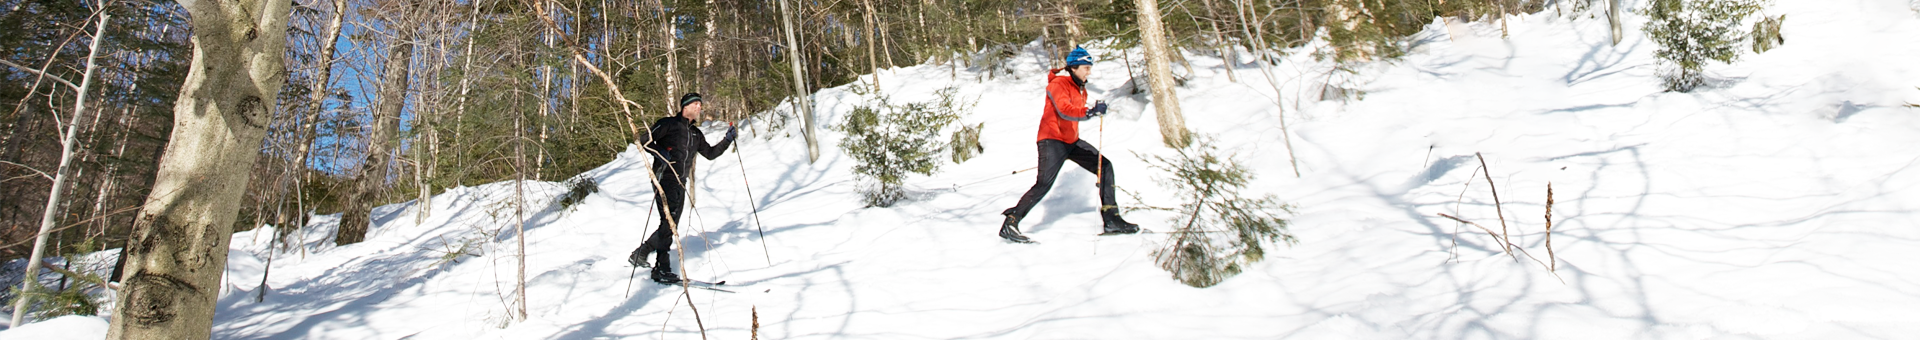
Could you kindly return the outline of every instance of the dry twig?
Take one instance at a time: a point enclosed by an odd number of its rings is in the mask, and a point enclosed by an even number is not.
[[[1549,270],[1552,272],[1557,270],[1557,261],[1555,257],[1551,243],[1552,227],[1552,208],[1554,200],[1550,181],[1547,186],[1547,195],[1545,212],[1546,238],[1545,242],[1549,258]]]
[[[1487,170],[1482,172],[1489,184],[1489,189],[1492,193],[1495,204],[1496,215],[1500,220],[1502,227],[1501,235],[1505,238],[1509,238],[1508,229],[1501,206],[1500,200],[1497,193],[1497,187],[1491,179],[1491,169],[1487,166],[1483,156],[1477,151],[1476,156],[1481,164],[1481,168]],[[1511,247],[1509,242],[1508,245],[1503,245],[1503,247]]]

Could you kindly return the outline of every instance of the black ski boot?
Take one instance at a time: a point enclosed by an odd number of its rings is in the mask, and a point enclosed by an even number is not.
[[[1034,243],[1034,241],[1022,234],[1017,225],[1019,218],[1006,214],[1006,218],[999,232],[999,236],[1008,241],[1018,243]]]
[[[1108,211],[1102,211],[1103,219],[1103,235],[1135,234],[1140,231],[1138,224],[1128,222],[1119,216],[1117,212],[1110,212]]]
[[[673,272],[670,261],[663,254],[658,259],[650,272],[652,280],[658,283],[667,284],[678,284],[683,280]]]
[[[645,260],[646,255],[654,253],[654,250],[650,244],[644,243],[634,250],[627,259],[632,266],[645,268],[650,267],[648,263]]]

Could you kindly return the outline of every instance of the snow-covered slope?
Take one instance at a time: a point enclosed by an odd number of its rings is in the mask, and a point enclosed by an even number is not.
[[[1278,94],[1252,64],[1237,66],[1240,83],[1228,82],[1222,59],[1190,54],[1195,74],[1179,98],[1189,125],[1258,174],[1253,190],[1298,206],[1292,220],[1300,245],[1270,250],[1267,259],[1213,288],[1181,286],[1151,262],[1165,235],[1099,236],[1093,176],[1070,166],[1024,227],[1040,244],[1008,244],[994,236],[1000,212],[1033,183],[1031,168],[1043,75],[1038,54],[1016,57],[1019,77],[996,77],[938,64],[882,71],[880,83],[895,102],[929,100],[936,89],[953,86],[981,104],[963,123],[985,122],[983,156],[907,182],[919,198],[892,208],[864,208],[837,133],[822,128],[822,159],[809,164],[794,121],[773,132],[763,120],[744,133],[739,153],[701,164],[695,209],[682,226],[689,277],[727,281],[732,293],[654,285],[623,260],[657,222],[642,156],[631,150],[586,175],[600,180],[602,191],[570,210],[551,207],[559,183],[527,183],[531,210],[526,227],[527,320],[514,320],[511,293],[515,281],[513,183],[452,189],[434,199],[433,216],[415,224],[413,205],[384,206],[368,242],[336,249],[327,239],[335,224],[323,216],[294,251],[270,253],[268,230],[236,234],[214,333],[221,339],[511,339],[694,338],[745,339],[757,318],[760,338],[945,339],[959,338],[1136,339],[1284,338],[1339,339],[1902,338],[1920,331],[1920,268],[1906,262],[1920,252],[1920,116],[1905,103],[1920,102],[1920,20],[1899,0],[1781,0],[1768,13],[1787,13],[1787,45],[1711,70],[1722,84],[1692,93],[1661,93],[1648,42],[1631,16],[1625,42],[1609,47],[1604,19],[1566,20],[1545,15],[1511,17],[1509,40],[1492,24],[1432,25],[1403,60],[1361,65],[1357,75],[1334,74],[1303,49],[1277,67]],[[1152,112],[1138,102],[1120,101],[1120,114],[1083,125],[1083,134],[1114,159],[1124,205],[1172,205],[1170,192],[1140,157],[1164,154]],[[1435,216],[1444,212],[1499,229],[1502,217],[1520,248],[1547,261],[1543,218],[1548,183],[1553,187],[1553,272],[1526,257],[1511,258],[1478,229]],[[820,122],[832,122],[867,99],[843,87],[819,92]],[[1278,127],[1277,95],[1283,101],[1303,177],[1294,178]],[[1091,83],[1112,89],[1125,81],[1126,64],[1107,58]],[[1313,100],[1328,81],[1366,94],[1347,102]],[[1128,216],[1153,231],[1169,231],[1170,213],[1143,211]],[[1503,209],[1497,213],[1476,153],[1484,156]],[[272,288],[263,303],[252,300],[263,274]]]

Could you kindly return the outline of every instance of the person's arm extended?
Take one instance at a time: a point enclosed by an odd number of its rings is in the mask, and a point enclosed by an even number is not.
[[[712,145],[708,145],[706,141],[702,138],[696,142],[701,144],[701,154],[706,158],[710,160],[716,159],[726,151],[737,137],[737,131],[734,127],[730,126],[724,138],[718,144]]]

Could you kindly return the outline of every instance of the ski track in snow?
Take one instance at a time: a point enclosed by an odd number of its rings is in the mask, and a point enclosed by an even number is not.
[[[693,212],[682,220],[685,271],[691,278],[728,281],[728,293],[659,285],[632,271],[623,259],[657,224],[644,157],[631,150],[587,174],[603,189],[570,210],[551,203],[565,188],[558,182],[529,182],[526,232],[528,319],[516,322],[509,312],[515,265],[511,181],[449,190],[435,198],[432,217],[416,225],[412,203],[382,207],[366,243],[331,246],[337,215],[318,217],[293,250],[270,254],[268,229],[235,234],[213,332],[217,339],[683,339],[701,336],[686,298],[695,304],[710,339],[746,339],[757,307],[762,339],[1166,339],[1263,338],[1342,339],[1901,338],[1920,332],[1920,268],[1906,262],[1920,250],[1920,119],[1907,103],[1920,101],[1920,20],[1900,2],[1780,0],[1768,14],[1791,14],[1783,29],[1789,43],[1730,65],[1709,66],[1717,85],[1690,93],[1661,93],[1649,41],[1638,34],[1643,17],[1628,15],[1624,42],[1609,46],[1605,18],[1566,20],[1547,13],[1510,17],[1510,39],[1501,40],[1498,22],[1428,26],[1404,59],[1359,65],[1357,75],[1333,74],[1304,47],[1273,68],[1283,88],[1276,94],[1254,64],[1236,66],[1240,83],[1228,82],[1222,59],[1190,54],[1196,76],[1180,91],[1187,124],[1258,175],[1248,193],[1271,194],[1298,207],[1291,220],[1299,245],[1270,247],[1266,259],[1212,288],[1180,285],[1151,261],[1165,234],[1099,237],[1093,176],[1068,163],[1050,196],[1022,224],[1037,245],[1008,244],[995,236],[999,214],[1032,184],[1034,154],[1033,139],[1044,79],[1036,50],[1014,58],[1016,74],[996,76],[940,64],[885,70],[880,83],[896,103],[929,100],[936,89],[955,85],[980,103],[962,124],[985,122],[983,156],[907,181],[916,198],[892,208],[863,208],[837,133],[824,127],[866,100],[842,86],[817,93],[822,159],[809,165],[796,116],[769,132],[770,117],[743,129],[740,153],[702,162]],[[1141,156],[1167,155],[1143,96],[1114,100],[1115,115],[1082,124],[1082,135],[1113,157],[1120,186],[1123,206],[1175,204]],[[1476,152],[1485,156],[1514,244],[1547,261],[1542,217],[1548,182],[1554,188],[1554,273],[1526,257],[1510,258],[1484,232],[1435,216],[1442,212],[1500,228]],[[1096,89],[1124,83],[1127,69],[1111,49],[1097,49]],[[1294,178],[1279,131],[1274,97],[1282,96],[1303,178]],[[1313,101],[1326,80],[1365,93],[1355,101]],[[1136,211],[1128,218],[1153,231],[1170,231],[1171,212]],[[97,339],[105,334],[22,329],[0,337],[62,336]],[[273,257],[265,302],[253,302],[268,256]],[[55,319],[84,329],[104,322]],[[756,201],[743,191],[742,165]],[[465,243],[471,255],[445,256]]]

